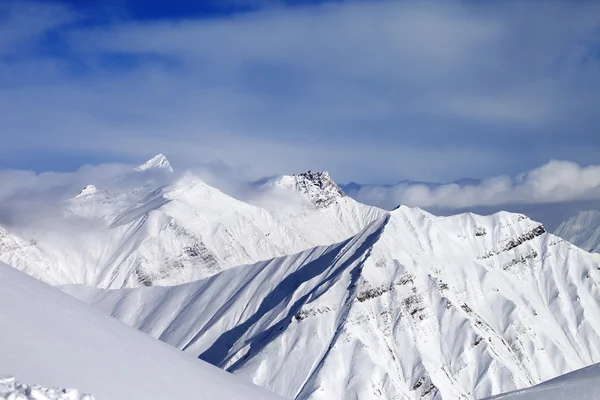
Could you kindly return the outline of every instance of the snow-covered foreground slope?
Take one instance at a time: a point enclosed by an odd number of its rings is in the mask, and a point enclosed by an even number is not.
[[[579,212],[569,219],[560,224],[554,233],[583,249],[591,252],[600,253],[600,212],[595,210]]]
[[[337,196],[330,196],[328,190],[338,186],[329,179],[329,188],[315,186],[320,174],[303,179],[304,186],[291,188],[280,200],[284,201],[292,195],[301,199],[291,207],[274,207],[269,210],[239,201],[208,185],[191,173],[175,176],[165,156],[159,155],[124,176],[108,188],[100,188],[90,185],[63,205],[62,215],[50,224],[34,225],[21,230],[8,231],[0,226],[0,260],[12,266],[54,285],[79,283],[104,288],[115,288],[179,284],[210,276],[230,267],[294,253],[315,246],[337,242],[352,236],[386,212],[360,204],[344,196],[338,188]],[[327,204],[316,201],[322,197],[328,198]]]
[[[591,366],[572,372],[530,388],[516,391],[496,396],[487,400],[591,400],[595,400],[600,399],[600,365],[596,364]]]
[[[106,291],[78,286],[66,286],[65,290],[128,324],[185,351],[292,399],[474,399],[530,386],[600,360],[600,268],[594,256],[545,231],[544,227],[520,214],[500,213],[488,217],[469,214],[439,218],[418,209],[401,207],[344,242],[327,247],[319,247],[289,256],[225,271],[210,278],[177,287]]]
[[[261,388],[254,386],[137,331],[97,311],[62,292],[0,262],[0,320],[2,324],[0,331],[0,372],[16,376],[22,381],[39,385],[40,392],[50,387],[76,388],[83,392],[93,394],[97,400],[170,399],[274,399],[279,398]],[[70,391],[71,397],[50,397],[51,400],[78,400],[79,392]],[[11,390],[9,382],[0,380],[0,396]],[[23,397],[8,397],[15,400]],[[34,400],[46,399],[40,396]]]

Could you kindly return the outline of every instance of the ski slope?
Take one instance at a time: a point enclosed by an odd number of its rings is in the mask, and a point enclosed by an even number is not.
[[[63,204],[53,224],[7,229],[0,226],[0,260],[52,285],[81,284],[104,288],[122,288],[159,285],[170,286],[205,278],[231,267],[294,253],[320,245],[335,243],[352,236],[386,212],[376,208],[360,204],[345,196],[327,174],[302,175],[302,187],[288,187],[278,193],[278,200],[295,207],[280,207],[273,204],[267,209],[237,200],[210,186],[191,173],[176,175],[164,155],[158,155],[106,187],[87,186],[78,194]],[[331,193],[325,193],[324,188],[314,184],[322,182],[325,175]],[[328,200],[327,204],[318,201],[323,193]]]
[[[588,400],[595,400],[600,398],[600,365],[596,364],[591,366],[572,372],[530,388],[500,395],[493,397],[487,400]]]
[[[600,212],[595,210],[582,211],[560,224],[556,230],[555,234],[569,241],[583,249],[591,252],[600,253]]]
[[[82,393],[91,393],[97,400],[170,399],[275,399],[279,397],[179,351],[123,324],[97,311],[66,294],[0,262],[0,319],[2,326],[0,333],[0,369],[2,373],[18,377],[19,381],[35,385],[29,387],[29,399],[46,400],[41,394],[51,394],[50,400],[92,400]],[[12,400],[23,399],[15,394],[11,398],[8,393],[22,391],[14,380],[0,378],[0,395]],[[77,388],[63,393],[52,387]],[[36,397],[31,394],[31,389],[35,389]]]
[[[207,279],[179,286],[107,291],[80,286],[64,287],[68,292],[152,336],[288,398],[305,399],[476,399],[533,385],[600,361],[600,269],[596,257],[545,231],[542,225],[522,215],[503,212],[488,216],[468,214],[440,218],[416,208],[401,207],[374,222],[358,234],[338,244],[310,249],[296,254],[223,271]]]

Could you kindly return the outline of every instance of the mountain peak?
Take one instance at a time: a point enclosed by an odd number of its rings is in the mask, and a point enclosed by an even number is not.
[[[309,171],[289,176],[283,176],[277,180],[272,182],[271,185],[285,187],[299,192],[308,198],[313,204],[319,208],[324,208],[332,204],[338,199],[346,196],[340,187],[332,179],[328,172],[313,171]]]
[[[134,171],[144,171],[154,169],[159,169],[166,170],[170,172],[174,172],[167,158],[162,154],[158,154],[152,158],[141,165],[135,168]]]
[[[93,185],[87,185],[82,189],[76,197],[79,198],[97,193],[98,189]]]

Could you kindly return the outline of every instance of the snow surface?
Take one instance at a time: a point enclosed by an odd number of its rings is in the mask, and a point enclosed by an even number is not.
[[[595,400],[600,399],[600,364],[595,364],[548,381],[534,387],[492,397],[487,400],[588,400]]]
[[[36,385],[29,385],[18,381],[13,377],[0,377],[0,400],[95,400],[94,397],[88,394],[81,394],[77,389],[59,388],[49,388]]]
[[[224,271],[204,280],[179,286],[107,291],[80,286],[64,287],[68,292],[136,328],[189,353],[292,399],[473,399],[527,387],[600,360],[600,267],[596,257],[545,231],[542,225],[522,215],[503,212],[488,216],[468,214],[440,218],[416,208],[401,207],[374,222],[358,234],[338,244],[310,249],[293,255]]]
[[[2,326],[0,333],[0,372],[12,374],[25,382],[36,382],[35,393],[52,393],[51,387],[76,388],[85,393],[92,393],[97,400],[168,399],[275,399],[279,397],[259,388],[126,326],[64,293],[0,262],[0,319]],[[23,397],[6,395],[8,391],[21,391],[20,386],[7,380],[0,380],[0,395],[12,400],[22,400]],[[53,400],[89,400],[73,390],[61,397],[46,396]],[[41,396],[36,397],[30,392],[28,398],[38,400],[46,399]]]
[[[87,186],[81,193],[64,204],[63,215],[52,224],[8,230],[0,226],[0,260],[12,266],[53,285],[82,284],[105,288],[118,288],[157,285],[175,285],[207,277],[231,267],[294,253],[316,246],[338,242],[355,234],[386,212],[376,208],[360,204],[345,196],[327,174],[310,173],[321,180],[315,183],[304,178],[303,185],[285,193],[285,199],[295,195],[319,198],[337,192],[337,197],[325,204],[303,203],[291,208],[274,207],[266,209],[239,201],[208,185],[192,174],[174,175],[165,156],[158,155],[108,187]]]
[[[600,253],[600,212],[595,210],[582,211],[560,224],[556,230],[555,234],[569,241],[583,249],[591,252]]]

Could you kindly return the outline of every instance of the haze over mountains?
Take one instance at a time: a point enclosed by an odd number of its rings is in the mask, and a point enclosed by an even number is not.
[[[57,206],[53,227],[30,225],[16,230],[14,234],[0,227],[1,260],[55,285],[77,283],[107,288],[135,287],[145,285],[171,285],[206,277],[229,267],[294,253],[314,246],[338,242],[357,232],[370,222],[383,215],[385,211],[357,203],[343,194],[327,174],[288,176],[266,184],[265,189],[272,193],[274,201],[262,208],[239,201],[208,185],[191,173],[175,175],[166,157],[158,155],[105,187],[87,186],[78,194]],[[293,209],[286,203],[290,200],[294,203]]]
[[[501,212],[486,217],[469,213],[440,218],[420,209],[402,206],[390,212],[354,201],[325,172],[311,172],[262,181],[259,197],[250,205],[213,188],[192,173],[177,174],[164,156],[160,155],[102,185],[92,182],[55,208],[55,229],[45,224],[2,228],[0,236],[0,260],[70,294],[137,329],[201,359],[291,399],[342,399],[355,397],[367,399],[476,399],[533,385],[600,361],[600,258],[546,231],[545,227],[522,214]],[[573,243],[593,232],[594,213],[564,224],[565,233]]]

